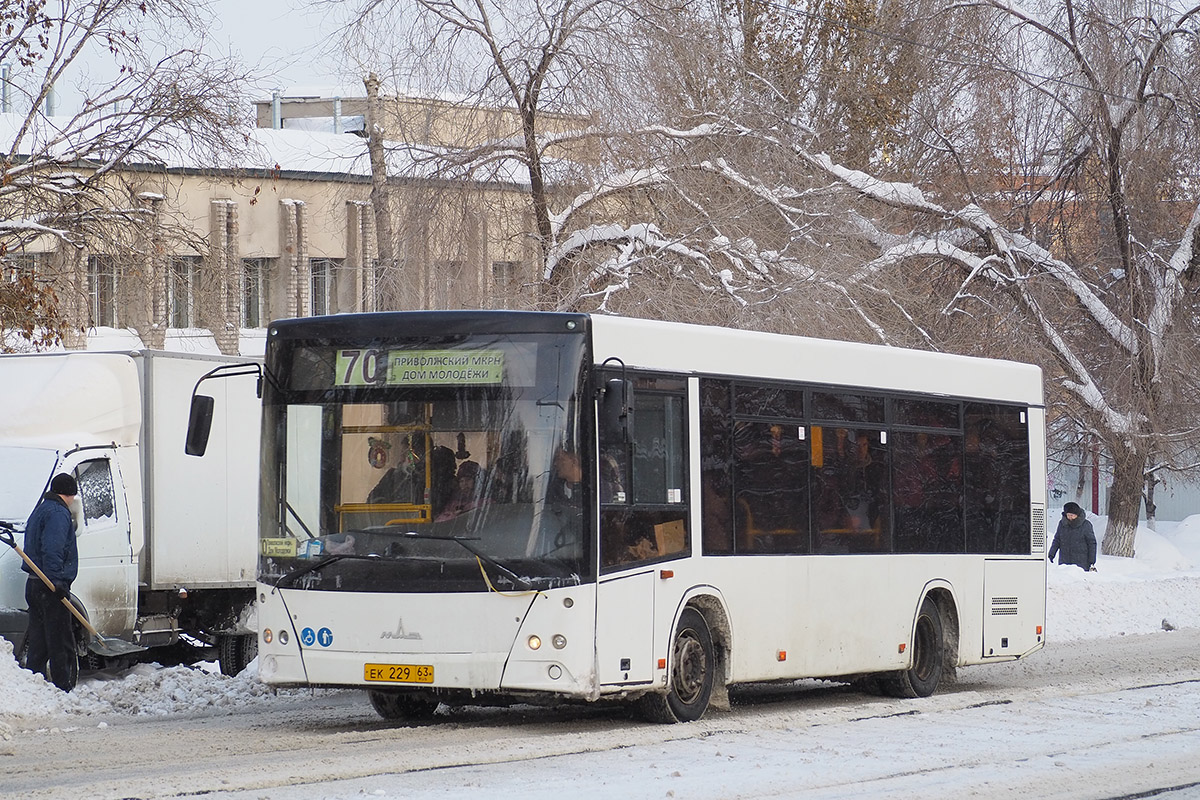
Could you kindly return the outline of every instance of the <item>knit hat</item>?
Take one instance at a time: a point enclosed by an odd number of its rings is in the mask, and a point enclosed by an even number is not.
[[[66,496],[76,496],[78,493],[78,487],[76,479],[72,475],[65,473],[59,473],[52,478],[50,485],[50,491],[55,494]]]
[[[1068,502],[1064,504],[1063,511],[1064,514],[1073,514],[1077,516],[1083,516],[1083,510],[1076,502]]]

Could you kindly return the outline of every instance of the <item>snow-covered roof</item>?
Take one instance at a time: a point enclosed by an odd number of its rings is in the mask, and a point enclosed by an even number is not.
[[[192,147],[181,132],[166,146],[153,153],[153,163],[171,169],[192,171],[255,170],[350,176],[369,178],[371,173],[366,140],[353,133],[338,134],[324,130],[253,128],[248,131],[248,145],[228,164],[215,168],[205,152]],[[388,142],[387,147],[390,176],[433,178],[436,150],[425,148],[423,153],[429,156],[416,159],[414,151],[400,143]],[[66,117],[47,117],[38,115],[34,126],[18,149],[18,155],[40,152],[63,130],[79,124]],[[514,159],[499,159],[489,165],[488,174],[472,174],[469,179],[522,186],[529,184],[525,166]],[[0,113],[0,150],[9,151],[25,119],[24,114]],[[56,156],[70,153],[69,142],[63,141],[48,149]],[[78,141],[84,131],[67,138]]]

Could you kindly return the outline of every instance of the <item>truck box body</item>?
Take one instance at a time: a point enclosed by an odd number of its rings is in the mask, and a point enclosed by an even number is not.
[[[184,453],[191,393],[200,377],[221,364],[246,363],[246,359],[149,351],[121,353],[83,352],[0,356],[0,519],[22,527],[56,471],[73,471],[80,483],[80,509],[76,509],[81,574],[71,590],[101,634],[153,645],[173,643],[180,630],[211,635],[236,624],[254,587],[260,406],[251,375],[204,382],[203,391],[217,398],[207,458],[195,458]],[[24,631],[24,574],[15,553],[0,547],[0,634],[17,642]],[[188,609],[192,601],[202,602],[203,608]]]
[[[152,589],[255,586],[260,407],[251,376],[206,382],[201,390],[217,399],[208,451],[204,459],[184,454],[191,392],[198,378],[221,362],[158,356],[142,359],[145,378],[143,443],[146,504],[147,559],[141,565],[140,578]]]

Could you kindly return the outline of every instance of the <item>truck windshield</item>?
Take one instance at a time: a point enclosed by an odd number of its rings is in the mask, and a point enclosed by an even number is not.
[[[275,385],[264,395],[264,478],[259,577],[263,582],[313,590],[394,592],[517,591],[577,583],[587,578],[592,560],[581,486],[579,422],[583,348],[582,336],[510,335],[378,342],[356,347],[322,343],[296,343],[278,363]]]
[[[57,454],[54,450],[5,446],[0,448],[0,520],[21,524],[25,522],[40,499],[57,460]]]

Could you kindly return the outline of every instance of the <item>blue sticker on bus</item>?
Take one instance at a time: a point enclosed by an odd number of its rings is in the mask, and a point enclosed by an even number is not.
[[[328,647],[332,644],[333,636],[331,629],[327,627],[323,627],[317,634],[317,642],[323,647]]]
[[[306,627],[301,632],[300,638],[302,645],[308,647],[313,645],[316,640],[317,636],[316,632],[310,627]]]

